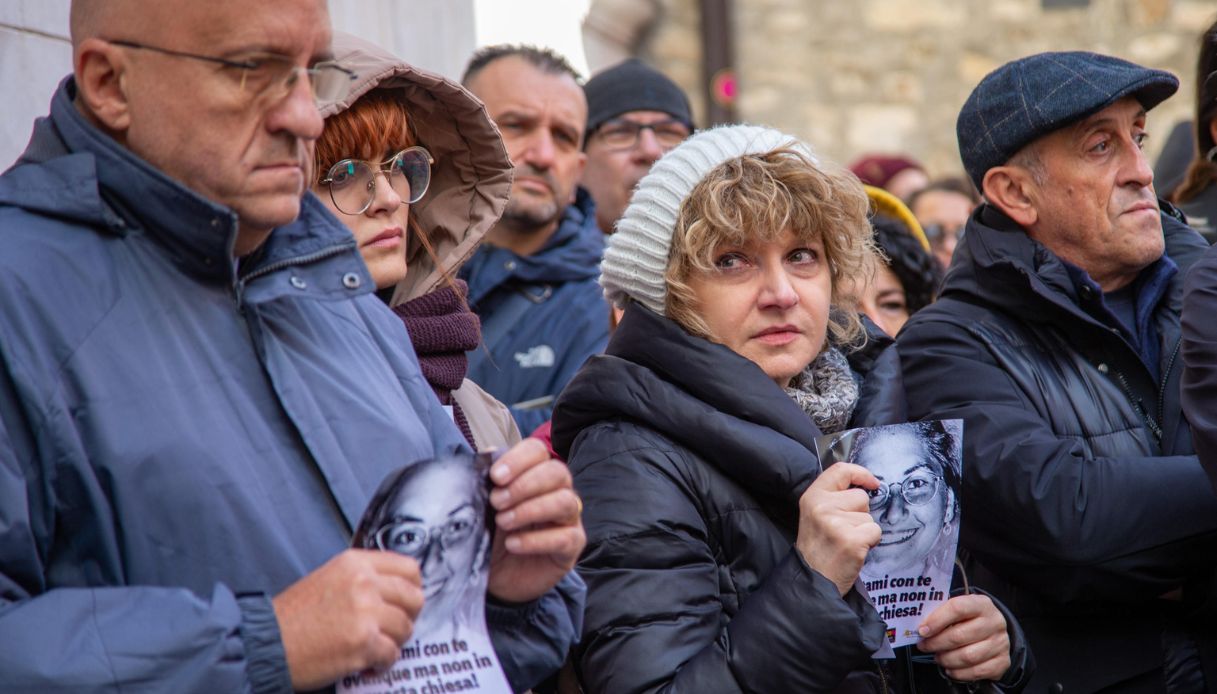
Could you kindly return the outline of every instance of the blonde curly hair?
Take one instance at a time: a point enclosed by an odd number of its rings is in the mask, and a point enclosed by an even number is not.
[[[682,203],[673,232],[665,280],[667,287],[665,314],[692,334],[714,339],[698,311],[696,298],[687,281],[696,274],[715,272],[714,257],[718,249],[757,240],[774,241],[789,228],[801,242],[822,241],[832,277],[832,307],[827,329],[831,343],[846,348],[863,344],[866,336],[857,310],[858,300],[853,288],[863,283],[842,280],[862,278],[873,271],[878,254],[868,217],[870,201],[856,176],[837,166],[816,162],[791,145],[763,153],[732,158],[713,169],[695,185]]]

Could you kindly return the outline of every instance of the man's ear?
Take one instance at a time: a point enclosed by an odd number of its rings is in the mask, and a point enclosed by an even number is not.
[[[80,42],[75,51],[75,74],[78,104],[105,128],[115,133],[124,133],[130,125],[130,113],[126,88],[128,60],[120,47],[97,38],[88,38]]]
[[[1035,183],[1029,171],[1019,166],[1004,165],[992,168],[986,172],[982,184],[985,199],[998,208],[1022,227],[1029,228],[1034,225],[1038,218],[1038,212],[1034,204],[1032,194]]]

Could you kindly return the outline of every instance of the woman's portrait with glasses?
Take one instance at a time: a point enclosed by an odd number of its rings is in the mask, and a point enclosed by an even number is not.
[[[959,494],[962,423],[958,420],[922,422],[858,429],[846,434],[853,440],[837,437],[833,448],[849,447],[843,459],[867,468],[880,482],[879,488],[868,490],[870,514],[883,531],[880,541],[868,554],[862,573],[864,577],[882,577],[886,575],[951,575],[959,526]]]
[[[425,601],[414,627],[414,637],[421,642],[447,640],[464,630],[485,631],[483,617],[489,560],[490,534],[487,528],[489,454],[474,456],[459,456],[422,461],[393,474],[381,486],[360,522],[353,543],[356,547],[397,552],[415,558],[420,565]]]

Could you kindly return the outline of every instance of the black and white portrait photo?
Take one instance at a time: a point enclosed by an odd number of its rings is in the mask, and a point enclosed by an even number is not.
[[[922,619],[949,596],[960,525],[960,493],[962,469],[962,420],[944,420],[860,428],[821,437],[817,442],[822,466],[844,461],[866,467],[880,484],[868,490],[870,514],[881,530],[880,542],[869,550],[860,577],[873,604],[887,625],[890,644],[897,647],[918,641],[916,628]]]
[[[418,692],[429,684],[436,691],[476,691],[498,694],[510,691],[494,651],[485,622],[485,604],[492,542],[488,471],[494,457],[489,452],[418,461],[392,474],[381,484],[358,525],[351,544],[359,548],[396,552],[416,559],[421,575],[424,601],[409,641],[403,646],[398,664],[384,672],[354,673],[339,683],[338,691],[345,693],[374,694],[401,691],[399,684],[410,682]]]

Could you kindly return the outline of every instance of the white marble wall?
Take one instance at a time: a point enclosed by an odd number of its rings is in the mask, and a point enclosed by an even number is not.
[[[34,118],[46,114],[51,94],[61,78],[71,71],[71,50],[68,38],[68,0],[0,0],[0,168],[5,170],[19,155],[28,140]],[[335,28],[353,33],[384,46],[414,64],[457,78],[475,47],[474,0],[330,0],[332,20]]]
[[[57,0],[6,0],[0,3],[0,96],[0,158],[0,170],[6,169],[19,155],[28,140],[34,119],[46,113],[51,96],[60,79],[71,71],[71,49],[68,40],[68,3]]]

